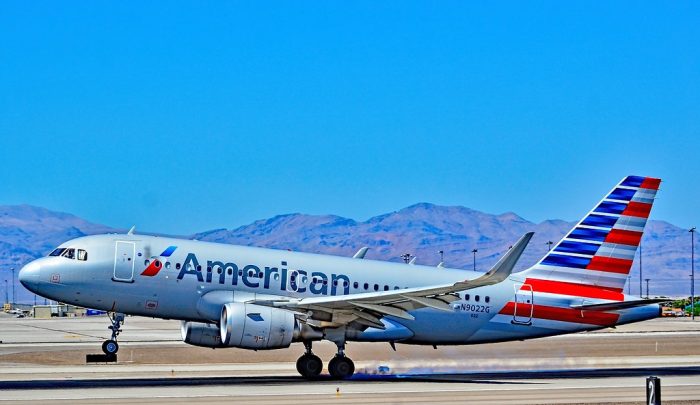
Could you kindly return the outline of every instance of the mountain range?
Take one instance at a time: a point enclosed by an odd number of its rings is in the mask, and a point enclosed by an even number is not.
[[[440,250],[446,267],[478,269],[485,272],[510,245],[526,232],[534,231],[535,235],[515,270],[522,270],[536,263],[546,252],[551,241],[556,243],[575,223],[559,220],[548,220],[538,223],[531,222],[511,212],[497,215],[482,212],[459,206],[442,206],[426,203],[419,203],[397,211],[373,217],[363,222],[334,215],[285,214],[261,220],[233,229],[216,229],[185,236],[192,239],[234,244],[349,256],[365,245],[370,248],[365,258],[400,262],[402,255],[408,253],[416,257],[416,264],[437,265],[441,259]],[[45,255],[62,242],[80,236],[101,233],[125,231],[103,225],[95,224],[73,215],[27,205],[0,206],[0,272],[10,283],[9,268],[18,268],[32,259]],[[688,295],[690,288],[690,236],[686,230],[661,220],[649,220],[642,242],[643,277],[650,279],[649,287],[651,295]],[[631,275],[631,293],[640,294],[638,254]],[[27,302],[34,297],[17,283],[17,300]]]

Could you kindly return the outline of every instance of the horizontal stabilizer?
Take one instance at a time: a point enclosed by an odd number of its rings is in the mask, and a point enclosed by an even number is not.
[[[583,310],[612,311],[625,309],[666,302],[672,301],[671,299],[665,298],[658,298],[656,299],[646,299],[629,301],[615,302],[596,304],[575,305],[571,306],[573,308]]]

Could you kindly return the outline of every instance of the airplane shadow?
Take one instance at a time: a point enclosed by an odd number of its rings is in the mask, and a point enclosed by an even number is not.
[[[546,382],[537,380],[572,378],[597,378],[643,376],[665,376],[700,375],[700,366],[680,367],[630,368],[604,369],[564,370],[483,372],[416,374],[357,374],[351,379],[342,382],[348,384],[363,382],[423,382],[446,383],[497,384],[546,384]],[[257,385],[257,386],[306,383],[310,382],[302,377],[292,376],[247,376],[243,377],[184,377],[162,378],[121,378],[65,380],[20,380],[0,381],[0,390],[51,389],[72,389],[146,387],[236,385]],[[332,379],[328,376],[321,376],[312,382],[317,383],[338,384],[337,380]]]

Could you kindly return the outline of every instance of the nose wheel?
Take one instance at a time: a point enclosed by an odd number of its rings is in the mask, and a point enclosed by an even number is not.
[[[118,352],[119,346],[117,342],[117,338],[121,331],[122,331],[121,326],[124,322],[125,316],[123,313],[116,313],[108,315],[112,324],[107,328],[111,330],[111,338],[102,343],[102,350],[105,354],[110,355],[114,355]]]
[[[105,354],[110,355],[116,354],[118,351],[119,347],[118,343],[114,340],[109,339],[111,340],[104,341],[102,345],[102,350]]]

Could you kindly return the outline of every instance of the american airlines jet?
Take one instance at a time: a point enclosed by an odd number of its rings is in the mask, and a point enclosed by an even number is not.
[[[534,266],[517,274],[511,272],[533,234],[522,236],[486,274],[465,270],[387,262],[364,259],[365,247],[351,258],[133,234],[111,234],[81,237],[64,243],[48,255],[25,265],[18,276],[25,288],[49,299],[110,312],[112,336],[101,346],[106,354],[113,355],[119,350],[117,340],[125,314],[182,320],[182,339],[188,344],[212,348],[235,347],[256,350],[288,348],[292,342],[303,342],[306,351],[297,361],[298,372],[307,379],[319,376],[325,365],[312,351],[312,342],[327,339],[337,345],[337,354],[326,366],[331,376],[340,379],[352,377],[355,366],[344,350],[348,341],[382,342],[424,345],[463,345],[529,339],[592,330],[659,317],[660,301],[625,295],[623,289],[661,180],[629,175],[611,190],[585,217]]]

